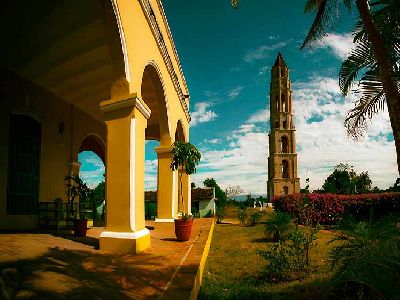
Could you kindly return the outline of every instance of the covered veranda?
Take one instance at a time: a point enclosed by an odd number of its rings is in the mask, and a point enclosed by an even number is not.
[[[106,228],[99,237],[100,250],[137,253],[146,250],[151,244],[150,231],[145,227],[144,206],[144,180],[145,140],[158,140],[160,145],[156,149],[158,161],[157,189],[159,193],[157,224],[172,224],[179,210],[178,199],[178,173],[170,171],[171,145],[176,139],[189,141],[189,94],[169,27],[160,1],[99,0],[67,1],[42,0],[31,3],[20,0],[8,2],[0,8],[1,37],[3,46],[0,55],[0,99],[2,107],[0,111],[0,137],[2,141],[0,149],[0,230],[25,230],[37,227],[39,203],[51,201],[58,198],[67,201],[64,184],[64,176],[79,174],[78,152],[88,150],[94,151],[102,158],[106,167]],[[190,177],[184,174],[183,191],[186,211],[190,211]]]

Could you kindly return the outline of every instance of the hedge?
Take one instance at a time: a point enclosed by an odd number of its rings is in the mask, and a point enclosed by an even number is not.
[[[364,220],[368,219],[371,213],[376,217],[386,215],[395,212],[400,212],[400,193],[386,193],[372,194],[350,195],[322,194],[311,193],[309,194],[295,194],[283,196],[277,196],[272,199],[274,206],[277,211],[283,211],[292,215],[298,223],[303,224],[307,223],[316,224],[325,224],[330,225],[334,224],[342,218],[345,213],[359,220]]]

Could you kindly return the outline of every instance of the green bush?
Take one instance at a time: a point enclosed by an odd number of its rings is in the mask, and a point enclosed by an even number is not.
[[[225,216],[226,212],[226,207],[224,206],[219,206],[221,207],[217,207],[216,210],[217,224],[220,224]]]
[[[301,230],[298,227],[291,230],[286,241],[281,240],[278,242],[272,244],[272,247],[266,250],[258,250],[257,253],[266,260],[265,271],[266,278],[274,282],[278,282],[284,280],[290,280],[303,278],[308,271],[310,266],[310,249],[314,244],[316,237],[317,228],[306,227]]]
[[[156,218],[157,214],[157,202],[145,201],[145,219],[148,220],[152,220]]]
[[[334,241],[340,241],[338,245],[331,250],[330,254],[330,261],[332,269],[336,269],[336,276],[334,280],[334,290],[332,293],[351,297],[368,298],[378,298],[397,299],[400,295],[400,259],[398,219],[396,216],[389,218],[382,218],[376,221],[361,222],[357,222],[352,219],[346,219],[341,224],[341,233],[336,236]]]
[[[206,214],[205,213],[204,218],[209,218],[213,217],[212,211],[210,210],[208,210]]]
[[[259,220],[261,216],[261,212],[258,211],[253,213],[250,216],[250,226],[253,226],[258,223]]]
[[[240,209],[238,213],[238,218],[240,222],[240,224],[244,224],[246,220],[247,216],[247,212],[246,209]]]
[[[293,226],[290,215],[282,212],[276,212],[278,213],[273,213],[270,218],[266,221],[265,228],[265,233],[266,237],[272,241],[278,242],[278,241],[286,239],[290,230]]]

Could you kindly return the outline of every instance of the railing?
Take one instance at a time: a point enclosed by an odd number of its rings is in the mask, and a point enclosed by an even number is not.
[[[38,220],[39,224],[39,227],[50,228],[58,228],[56,229],[64,228],[71,229],[72,227],[74,217],[75,218],[84,218],[89,220],[93,220],[94,214],[93,204],[89,203],[74,203],[58,202],[39,202],[39,216]]]

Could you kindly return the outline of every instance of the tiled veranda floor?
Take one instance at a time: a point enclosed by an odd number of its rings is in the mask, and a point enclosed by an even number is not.
[[[98,238],[103,228],[94,228],[89,230],[87,238],[75,238],[66,232],[28,233],[0,233],[0,300],[9,295],[11,299],[79,299],[150,299],[154,298],[173,299],[187,299],[190,294],[212,223],[213,219],[196,219],[192,231],[192,239],[187,242],[177,242],[172,228],[155,227],[151,232],[151,247],[143,253],[135,255],[108,253],[98,250]],[[155,225],[150,222],[146,225]]]

